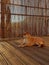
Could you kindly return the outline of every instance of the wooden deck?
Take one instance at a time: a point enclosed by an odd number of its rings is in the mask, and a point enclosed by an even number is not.
[[[0,65],[49,65],[49,47],[46,47],[40,48],[32,46],[32,47],[19,48],[17,47],[17,43],[14,41],[3,41],[1,42],[0,43]]]

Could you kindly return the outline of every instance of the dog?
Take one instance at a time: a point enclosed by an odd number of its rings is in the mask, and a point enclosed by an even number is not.
[[[44,43],[44,40],[40,37],[32,36],[28,33],[26,33],[22,36],[25,38],[22,39],[22,43],[17,47],[24,47],[29,46],[27,47],[37,45],[39,47],[43,47]]]

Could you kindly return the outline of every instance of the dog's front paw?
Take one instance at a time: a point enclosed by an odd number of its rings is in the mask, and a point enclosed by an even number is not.
[[[24,45],[18,45],[18,47],[24,47]]]

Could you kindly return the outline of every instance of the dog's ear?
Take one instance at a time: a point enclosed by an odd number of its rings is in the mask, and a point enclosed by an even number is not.
[[[27,35],[29,33],[25,32],[24,31],[24,35]]]
[[[26,32],[23,34],[26,35]]]

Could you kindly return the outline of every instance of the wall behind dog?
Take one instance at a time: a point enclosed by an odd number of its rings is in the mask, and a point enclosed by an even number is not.
[[[3,28],[2,28],[2,32],[4,32],[5,37],[8,37],[8,36],[12,38],[13,36],[14,38],[18,36],[22,36],[24,34],[24,32],[29,32],[31,35],[43,36],[43,35],[49,35],[49,0],[9,0],[9,1],[5,0],[5,1],[4,0],[1,0],[1,1],[4,1],[4,2],[2,2],[3,5],[2,5],[2,9],[4,9],[4,10],[1,10],[2,12],[1,14],[2,16],[0,16],[0,17],[2,17],[2,18],[0,18],[1,19],[1,24],[2,22],[4,23],[5,25],[3,25],[3,26],[5,26],[4,31],[3,31]],[[10,10],[10,12],[8,13],[7,11],[9,11]],[[11,17],[7,17],[7,15]],[[3,19],[4,19],[4,22],[3,22]],[[9,23],[9,20],[10,20],[10,23]],[[6,3],[5,1],[7,1]],[[3,7],[4,5],[5,7]],[[3,12],[5,13],[3,14]],[[2,16],[4,16],[3,18]],[[0,8],[1,8],[1,5]],[[9,3],[7,4],[7,3]],[[9,10],[8,9],[9,8]],[[8,18],[10,18],[8,19]],[[7,22],[8,21],[8,23]],[[5,2],[5,3],[4,2]],[[4,3],[4,4],[3,3]],[[7,24],[6,23],[7,23]],[[1,25],[2,26],[2,25]],[[1,34],[1,33],[0,34]]]

